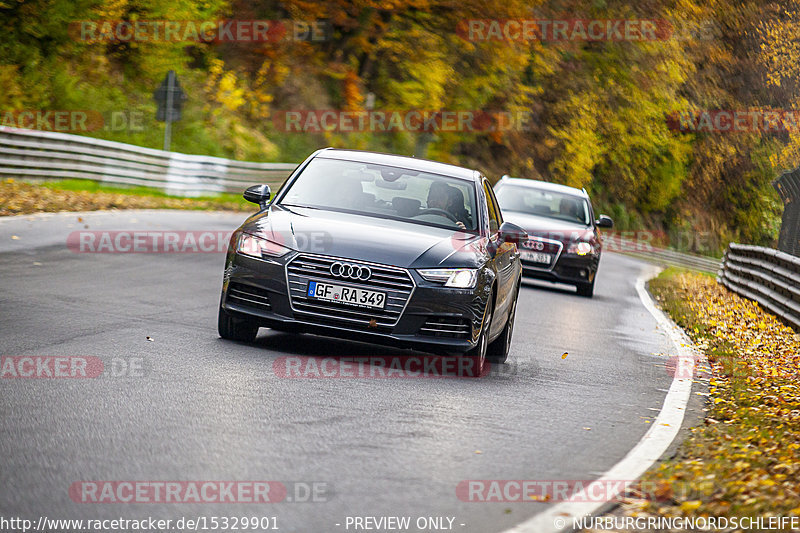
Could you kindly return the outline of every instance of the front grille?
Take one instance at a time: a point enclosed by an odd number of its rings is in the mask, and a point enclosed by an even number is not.
[[[524,243],[519,247],[520,253],[520,260],[525,268],[531,268],[548,271],[554,268],[558,260],[563,249],[563,245],[560,241],[548,239],[531,235],[526,243]],[[529,261],[524,258],[524,251],[541,252],[549,254],[552,257],[550,263],[544,263]]]
[[[471,337],[471,326],[469,321],[462,318],[452,317],[430,317],[423,325],[418,332],[422,335],[450,338],[467,339]]]
[[[271,311],[271,305],[269,300],[268,291],[252,286],[239,283],[230,283],[228,288],[227,297],[227,302],[232,304],[255,308],[264,311]]]
[[[406,270],[396,267],[334,257],[301,254],[289,262],[286,266],[291,305],[297,316],[313,316],[316,321],[331,325],[343,325],[371,330],[388,331],[397,323],[414,288],[414,282]],[[384,292],[386,296],[386,303],[383,309],[368,309],[339,303],[322,301],[309,298],[307,293],[309,281],[321,281],[351,287]],[[337,261],[358,265],[368,266],[373,274],[367,281],[356,281],[333,276],[330,271],[331,265]]]

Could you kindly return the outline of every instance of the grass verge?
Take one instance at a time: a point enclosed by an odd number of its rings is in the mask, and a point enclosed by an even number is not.
[[[800,516],[800,341],[800,336],[753,302],[731,293],[709,276],[669,268],[650,283],[650,289],[662,307],[708,357],[710,364],[707,415],[702,426],[694,428],[675,458],[661,463],[644,476],[640,485],[653,489],[639,491],[644,497],[625,499],[622,508],[623,514],[639,516],[749,517]]]
[[[189,198],[171,196],[159,190],[143,187],[124,188],[105,185],[89,180],[72,179],[32,184],[7,179],[0,182],[0,216],[27,214],[43,212],[76,211],[88,211],[114,209],[174,209],[255,211],[255,206],[244,200],[241,195],[225,193],[214,196]]]

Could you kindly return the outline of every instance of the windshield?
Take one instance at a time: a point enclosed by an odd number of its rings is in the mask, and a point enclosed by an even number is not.
[[[589,206],[585,199],[574,195],[524,186],[504,185],[496,189],[495,193],[502,211],[517,212],[551,218],[581,224],[588,226],[590,222]]]
[[[474,184],[469,181],[420,171],[360,162],[336,160],[317,157],[309,163],[282,198],[281,205],[307,207],[404,220],[409,222],[433,226],[474,231],[477,227]]]

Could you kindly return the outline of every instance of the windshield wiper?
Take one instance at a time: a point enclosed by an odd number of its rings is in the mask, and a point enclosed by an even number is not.
[[[288,207],[305,208],[309,209],[320,210],[324,208],[305,205],[290,204],[280,203],[282,204],[277,204],[284,207]]]

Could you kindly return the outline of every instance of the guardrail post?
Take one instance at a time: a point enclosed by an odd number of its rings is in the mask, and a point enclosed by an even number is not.
[[[779,194],[784,204],[784,209],[781,228],[779,238],[778,249],[792,255],[800,257],[800,168],[792,171],[786,172],[777,178],[773,183],[773,185]]]

